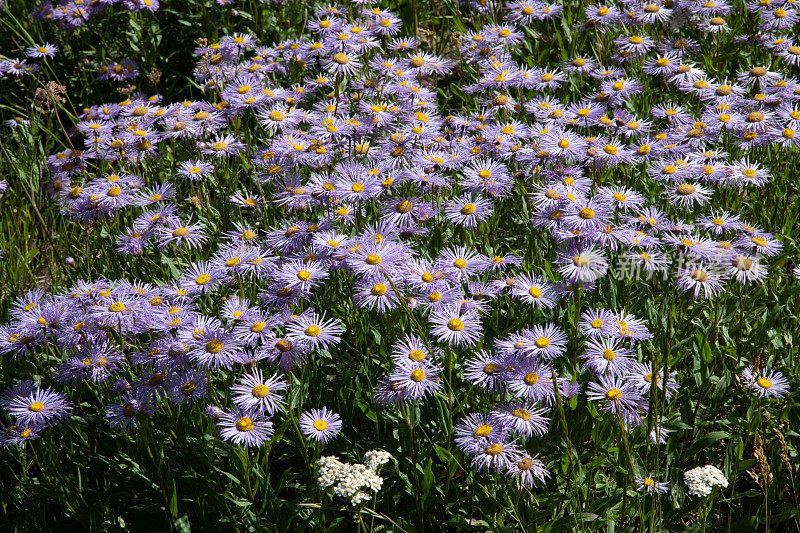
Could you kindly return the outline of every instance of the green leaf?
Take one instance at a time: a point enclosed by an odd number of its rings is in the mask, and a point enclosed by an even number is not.
[[[170,516],[175,517],[177,514],[177,490],[175,481],[173,478],[172,485],[172,494],[170,498],[169,504],[170,510]]]
[[[423,472],[423,481],[422,485],[423,493],[422,504],[422,508],[425,509],[427,503],[429,498],[429,494],[434,480],[434,476],[432,468],[432,460],[429,458],[427,463]]]

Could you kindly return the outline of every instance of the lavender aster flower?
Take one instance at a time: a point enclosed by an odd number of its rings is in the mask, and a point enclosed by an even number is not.
[[[748,387],[759,397],[769,397],[778,398],[786,395],[789,391],[789,382],[779,371],[766,369],[761,371],[749,365],[742,373],[742,377],[745,384]]]
[[[14,416],[18,424],[28,427],[40,425],[51,425],[69,417],[72,407],[63,393],[56,392],[50,388],[40,389],[38,388],[25,397],[19,396],[12,399],[8,404],[9,413]]]
[[[265,380],[259,368],[253,368],[251,372],[242,376],[238,382],[231,387],[232,399],[235,405],[243,411],[265,414],[272,417],[276,411],[285,409],[285,402],[279,394],[287,388],[287,383],[277,376]]]
[[[273,424],[260,414],[242,411],[225,411],[219,417],[217,424],[220,428],[220,435],[223,439],[239,446],[252,447],[259,447],[272,437],[273,431]]]
[[[341,432],[342,422],[339,415],[324,407],[321,409],[312,409],[301,414],[299,418],[299,426],[304,435],[315,441],[326,444],[337,436]]]

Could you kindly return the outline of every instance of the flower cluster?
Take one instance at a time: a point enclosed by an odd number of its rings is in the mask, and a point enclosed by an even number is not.
[[[362,504],[369,500],[372,496],[369,491],[376,493],[380,490],[383,484],[383,478],[378,475],[380,468],[392,458],[387,452],[380,450],[373,450],[365,454],[364,464],[355,464],[343,463],[332,456],[325,456],[316,461],[317,477],[318,483],[321,488],[328,490],[335,496],[350,500],[352,505],[357,506]]]
[[[399,17],[368,5],[328,6],[312,11],[308,37],[263,46],[252,33],[235,33],[197,47],[194,76],[206,99],[169,102],[160,96],[134,93],[124,100],[91,107],[79,117],[74,146],[49,156],[47,190],[65,215],[80,223],[104,225],[122,258],[170,265],[173,279],[159,286],[148,281],[84,280],[57,296],[34,291],[12,303],[12,319],[0,336],[0,353],[22,358],[47,348],[60,358],[55,380],[64,384],[112,382],[117,399],[105,408],[111,426],[128,430],[165,403],[205,404],[208,389],[222,373],[235,372],[229,391],[233,408],[207,407],[223,438],[237,445],[260,446],[274,437],[273,419],[287,409],[288,372],[336,353],[356,313],[389,321],[407,316],[415,328],[388,341],[372,400],[387,409],[417,404],[440,394],[459,395],[460,381],[485,393],[490,407],[469,413],[455,424],[455,442],[478,470],[503,473],[530,489],[551,475],[531,448],[548,430],[551,408],[582,393],[614,424],[629,432],[647,428],[652,443],[665,444],[668,432],[651,410],[654,397],[671,402],[679,390],[678,373],[666,361],[642,356],[653,333],[627,306],[593,303],[603,298],[615,259],[672,275],[670,290],[698,300],[718,298],[731,285],[759,284],[769,275],[768,261],[784,251],[779,239],[722,200],[773,187],[773,172],[759,157],[768,146],[787,153],[798,147],[795,131],[800,125],[800,83],[754,63],[731,79],[717,79],[696,65],[697,41],[662,38],[661,24],[728,32],[725,8],[675,0],[669,7],[655,4],[586,5],[578,31],[597,31],[610,46],[605,62],[581,54],[555,66],[530,66],[521,45],[534,25],[562,17],[562,6],[516,0],[505,5],[505,19],[467,32],[461,40],[462,71],[478,75],[461,85],[473,109],[445,115],[437,91],[440,79],[454,75],[454,61],[424,51],[416,39],[402,37]],[[317,462],[321,485],[359,505],[382,485],[376,469],[389,457],[375,453],[362,465],[345,465],[328,456]],[[794,9],[751,7],[761,18],[757,43],[774,59],[798,56],[786,30],[798,18]],[[298,427],[307,438],[326,444],[342,430],[341,417],[324,407],[301,414]],[[43,4],[37,13],[72,29],[115,1],[95,5]],[[782,396],[789,382],[776,370],[747,367],[741,377],[756,396]],[[510,249],[486,229],[508,223],[525,233],[527,249]],[[138,76],[138,64],[126,60],[104,66],[99,78],[120,81]],[[37,401],[28,390],[12,412],[34,435],[44,419],[21,414]],[[36,67],[17,60],[1,63],[0,72],[20,77]],[[665,492],[668,485],[648,477],[636,480],[641,492]],[[502,13],[499,2],[463,2],[477,13]],[[157,0],[124,1],[128,10],[158,9]],[[49,44],[28,51],[29,57],[51,57],[57,50]],[[665,98],[651,106],[644,88],[662,88]],[[573,305],[575,321],[568,330],[560,320]],[[507,313],[518,321],[501,329],[499,315]]]
[[[338,321],[320,319],[312,310],[300,315],[280,317],[263,312],[243,299],[230,300],[224,305],[221,319],[204,315],[197,310],[196,298],[201,293],[186,291],[178,286],[159,288],[143,283],[111,283],[99,281],[75,285],[64,295],[45,295],[43,291],[33,291],[13,303],[11,323],[2,327],[3,339],[0,343],[0,353],[23,358],[48,346],[57,348],[62,360],[56,371],[56,380],[64,384],[112,382],[120,400],[107,406],[105,415],[111,426],[127,430],[136,426],[139,414],[152,415],[159,400],[168,399],[172,404],[202,402],[207,394],[209,372],[264,360],[288,367],[301,363],[314,343],[334,343]],[[237,444],[257,447],[272,436],[272,424],[268,419],[285,407],[282,392],[288,386],[281,376],[264,376],[259,368],[252,368],[230,388],[235,410],[217,414],[222,437]],[[309,420],[308,436],[325,443],[341,429],[341,422],[336,414],[323,409],[304,414]],[[50,404],[59,414],[64,404],[60,393],[43,393],[48,401],[36,399],[25,384],[21,402],[46,407],[45,414],[50,413]],[[133,383],[122,377],[131,364],[140,371]],[[126,357],[117,341],[125,338],[131,351]],[[20,420],[29,425],[46,420],[41,416]],[[22,416],[22,411],[16,410],[13,416]],[[48,416],[47,421],[61,419]]]
[[[689,490],[689,494],[693,496],[704,497],[709,495],[713,491],[715,487],[727,488],[728,482],[723,473],[717,468],[711,465],[707,465],[702,467],[697,467],[684,473],[684,480]]]
[[[93,17],[115,4],[120,4],[129,11],[136,12],[144,10],[152,12],[156,11],[160,6],[159,0],[106,0],[91,2],[78,2],[71,0],[57,0],[56,2],[46,1],[39,3],[32,12],[34,19],[39,20],[48,20],[54,22],[62,29],[66,31],[72,31],[84,25]]]

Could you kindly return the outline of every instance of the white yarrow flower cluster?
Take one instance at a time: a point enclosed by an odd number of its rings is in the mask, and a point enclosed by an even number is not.
[[[366,454],[364,464],[355,464],[343,463],[332,456],[321,457],[315,464],[317,469],[318,483],[321,488],[331,491],[334,495],[349,499],[353,505],[358,505],[370,499],[371,495],[367,490],[377,493],[382,487],[383,479],[378,474],[379,468],[389,460],[390,454],[381,450],[372,450]]]
[[[711,465],[707,465],[702,467],[697,467],[684,473],[684,480],[688,487],[690,495],[704,497],[710,494],[716,485],[727,489],[728,482],[723,473],[717,468]]]

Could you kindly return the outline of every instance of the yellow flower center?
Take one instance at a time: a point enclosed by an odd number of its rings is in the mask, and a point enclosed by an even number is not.
[[[708,274],[704,271],[697,269],[691,273],[691,278],[696,281],[701,282],[706,282],[708,278]]]
[[[221,352],[224,346],[222,342],[218,340],[212,340],[206,343],[206,350],[208,353],[215,354]]]
[[[467,204],[464,204],[460,211],[461,211],[461,213],[465,215],[469,215],[475,212],[476,208],[475,204],[469,203],[465,203]]]
[[[530,421],[531,417],[530,413],[527,410],[520,408],[512,411],[512,415],[525,421]]]
[[[498,443],[494,443],[494,444],[489,445],[485,450],[488,455],[494,456],[498,455],[502,453],[504,449],[502,444]]]
[[[411,374],[410,376],[411,380],[418,383],[425,379],[426,376],[424,371],[421,369],[415,369]]]
[[[425,359],[425,353],[420,350],[413,350],[409,352],[408,357],[412,360],[419,362]]]
[[[270,393],[269,387],[263,384],[259,384],[252,388],[251,392],[253,397],[259,398],[263,398],[267,397]]]
[[[41,412],[45,407],[43,403],[39,402],[34,402],[29,406],[29,410],[32,412]]]
[[[588,266],[589,262],[589,258],[583,255],[578,255],[573,257],[573,265],[580,268]]]
[[[545,348],[549,346],[551,342],[549,338],[545,337],[540,337],[536,339],[535,343],[537,347],[541,349]]]
[[[316,325],[311,325],[306,328],[304,332],[307,336],[315,337],[321,334],[321,328]]]
[[[765,378],[762,377],[757,380],[757,384],[761,387],[767,389],[771,388],[772,386],[772,382]]]
[[[242,417],[235,424],[238,431],[245,432],[251,431],[254,427],[253,421],[247,417]]]
[[[447,326],[450,330],[455,331],[460,331],[464,328],[464,324],[461,320],[457,318],[452,318],[454,319],[449,320],[447,324]]]
[[[318,431],[323,431],[327,429],[328,425],[326,421],[319,419],[321,420],[316,420],[313,424],[314,429]]]
[[[387,293],[387,288],[385,284],[383,284],[379,283],[379,284],[374,285],[371,290],[371,294],[375,295],[376,296],[382,296]]]
[[[620,399],[622,395],[622,391],[616,388],[613,388],[606,392],[606,398],[613,401]]]
[[[476,428],[474,432],[476,436],[480,437],[484,437],[488,435],[492,432],[493,428],[491,425],[487,425],[485,424]]]
[[[524,381],[527,385],[532,386],[538,383],[539,379],[539,375],[533,372],[530,372],[525,375],[524,380]]]

